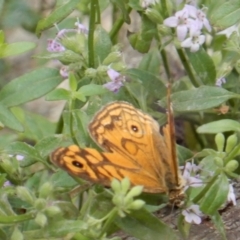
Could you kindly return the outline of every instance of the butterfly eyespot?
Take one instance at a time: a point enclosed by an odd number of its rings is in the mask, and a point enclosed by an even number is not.
[[[82,168],[83,167],[83,163],[82,165],[81,163],[77,161],[73,161],[72,163],[75,167]]]
[[[138,127],[134,125],[132,125],[131,128],[134,132],[138,132]]]

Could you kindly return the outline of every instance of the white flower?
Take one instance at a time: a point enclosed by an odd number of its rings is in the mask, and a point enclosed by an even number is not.
[[[184,9],[185,10],[187,10],[190,17],[194,18],[195,20],[197,17],[197,11],[198,11],[196,7],[188,4],[185,4]]]
[[[202,212],[200,210],[198,205],[194,205],[194,204],[192,205],[186,209],[182,211],[183,216],[184,214],[185,220],[186,222],[191,223],[200,224],[201,222],[201,217],[199,216],[202,216]]]
[[[205,36],[203,35],[201,35],[201,33],[197,25],[199,24],[194,24],[196,25],[192,25],[190,29],[190,37],[184,40],[181,44],[182,47],[186,48],[190,48],[191,53],[192,52],[195,52],[199,50],[201,44],[202,45],[205,41]]]
[[[215,83],[216,86],[221,87],[223,83],[224,85],[226,83],[226,79],[223,77],[221,77],[217,79]]]
[[[204,26],[208,31],[209,33],[211,30],[211,26],[207,18],[206,19],[206,14],[202,11],[201,10],[197,10],[197,19],[201,30],[203,27]]]
[[[113,69],[109,68],[107,72],[108,75],[111,80],[111,82],[109,82],[103,85],[106,88],[113,92],[117,93],[119,90],[123,85],[123,83],[125,80],[124,76],[123,76],[118,72]]]
[[[227,199],[228,202],[232,202],[234,206],[235,204],[236,206],[236,198],[232,184],[229,184],[229,190],[228,194]]]
[[[185,166],[183,174],[183,178],[184,178],[186,182],[184,190],[185,192],[190,186],[193,187],[201,187],[203,185],[203,181],[198,177],[199,176],[194,174],[200,169],[197,165],[193,163],[187,162],[186,166]],[[194,176],[190,175],[192,174],[196,175]]]
[[[176,13],[174,17],[170,17],[164,20],[163,24],[169,27],[176,27],[177,31],[177,36],[180,41],[183,41],[187,35],[188,29],[191,25],[193,20],[189,18],[189,14],[187,9],[184,9],[177,12]]]

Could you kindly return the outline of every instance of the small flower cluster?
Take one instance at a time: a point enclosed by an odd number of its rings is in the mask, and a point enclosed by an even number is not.
[[[121,87],[122,87],[124,82],[125,82],[125,77],[121,75],[121,74],[113,69],[109,68],[109,71],[108,69],[107,73],[111,81],[106,83],[106,84],[102,85],[106,88],[111,91],[115,93],[117,93]]]
[[[211,32],[211,27],[206,15],[203,11],[198,9],[194,6],[186,4],[183,9],[175,13],[175,16],[170,17],[164,20],[164,25],[169,27],[173,27],[176,28],[178,41],[181,41],[181,46],[185,48],[190,48],[190,52],[195,52],[199,50],[200,46],[205,42],[205,35],[202,34],[201,31],[203,27],[207,29],[207,31]],[[186,38],[188,33],[190,37]]]
[[[122,86],[125,81],[125,77],[111,67],[112,61],[109,60],[112,59],[114,63],[115,62],[121,57],[121,55],[120,51],[113,51],[108,55],[104,61],[103,66],[104,69],[109,69],[103,74],[107,73],[108,78],[109,77],[110,81],[102,85],[106,88],[110,91],[117,93]],[[47,50],[52,53],[59,52],[63,52],[67,50],[61,43],[63,38],[69,33],[87,34],[88,33],[88,29],[83,25],[77,21],[75,24],[76,28],[77,29],[66,29],[58,30],[58,32],[55,38],[53,39],[49,39],[48,42]],[[71,67],[65,65],[61,67],[60,71],[60,75],[64,78],[68,78]],[[85,73],[90,74],[92,78],[97,76],[96,72],[99,72],[96,70],[91,69],[91,70],[87,69]]]
[[[76,22],[75,25],[78,28],[74,29],[65,29],[59,30],[55,38],[53,39],[48,39],[48,43],[47,50],[50,52],[60,52],[65,51],[65,47],[61,44],[61,40],[66,34],[67,33],[71,33],[69,32],[76,33],[81,33],[86,34],[88,33],[88,29],[83,25],[78,22]],[[58,29],[56,25],[54,26]]]
[[[185,187],[185,192],[190,186],[193,187],[201,187],[203,185],[203,181],[202,181],[197,173],[200,169],[200,167],[193,163],[187,162],[185,166],[183,174],[183,178],[184,178],[186,182]]]
[[[82,24],[77,21],[75,24],[76,28],[77,29],[66,29],[58,30],[58,32],[55,38],[53,39],[48,39],[47,50],[48,51],[52,53],[63,52],[67,49],[62,45],[61,41],[65,36],[66,38],[66,34],[71,33],[86,34],[88,33],[88,29]],[[67,78],[68,76],[68,70],[69,70],[67,66],[63,66],[60,70],[60,74],[63,78]],[[59,28],[55,25],[55,26],[57,29]]]

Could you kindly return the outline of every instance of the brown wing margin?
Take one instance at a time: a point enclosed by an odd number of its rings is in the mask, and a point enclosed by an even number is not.
[[[168,137],[167,142],[170,152],[173,166],[174,170],[175,181],[177,184],[178,185],[180,184],[179,181],[178,161],[177,158],[176,145],[175,140],[176,142],[175,129],[173,114],[173,111],[171,103],[171,86],[170,82],[167,86],[167,111],[168,125],[167,123],[168,133],[169,133],[167,137]]]

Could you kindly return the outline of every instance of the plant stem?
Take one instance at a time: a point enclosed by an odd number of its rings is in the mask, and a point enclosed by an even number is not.
[[[88,61],[89,68],[94,68],[94,34],[97,12],[99,16],[99,12],[98,7],[99,7],[98,3],[98,0],[91,0],[90,11],[89,27],[88,40],[88,55],[89,63]],[[99,17],[98,15],[98,19],[99,21]]]
[[[176,49],[183,65],[188,76],[190,80],[195,87],[199,87],[200,86],[196,79],[194,75],[191,67],[188,60],[187,59],[185,54],[183,50],[184,49],[178,48]]]
[[[113,26],[109,34],[111,41],[113,42],[116,36],[119,31],[119,30],[122,26],[124,22],[124,18],[122,17],[117,20],[116,21]],[[129,13],[130,13],[132,9],[129,7],[127,9],[128,14]]]

